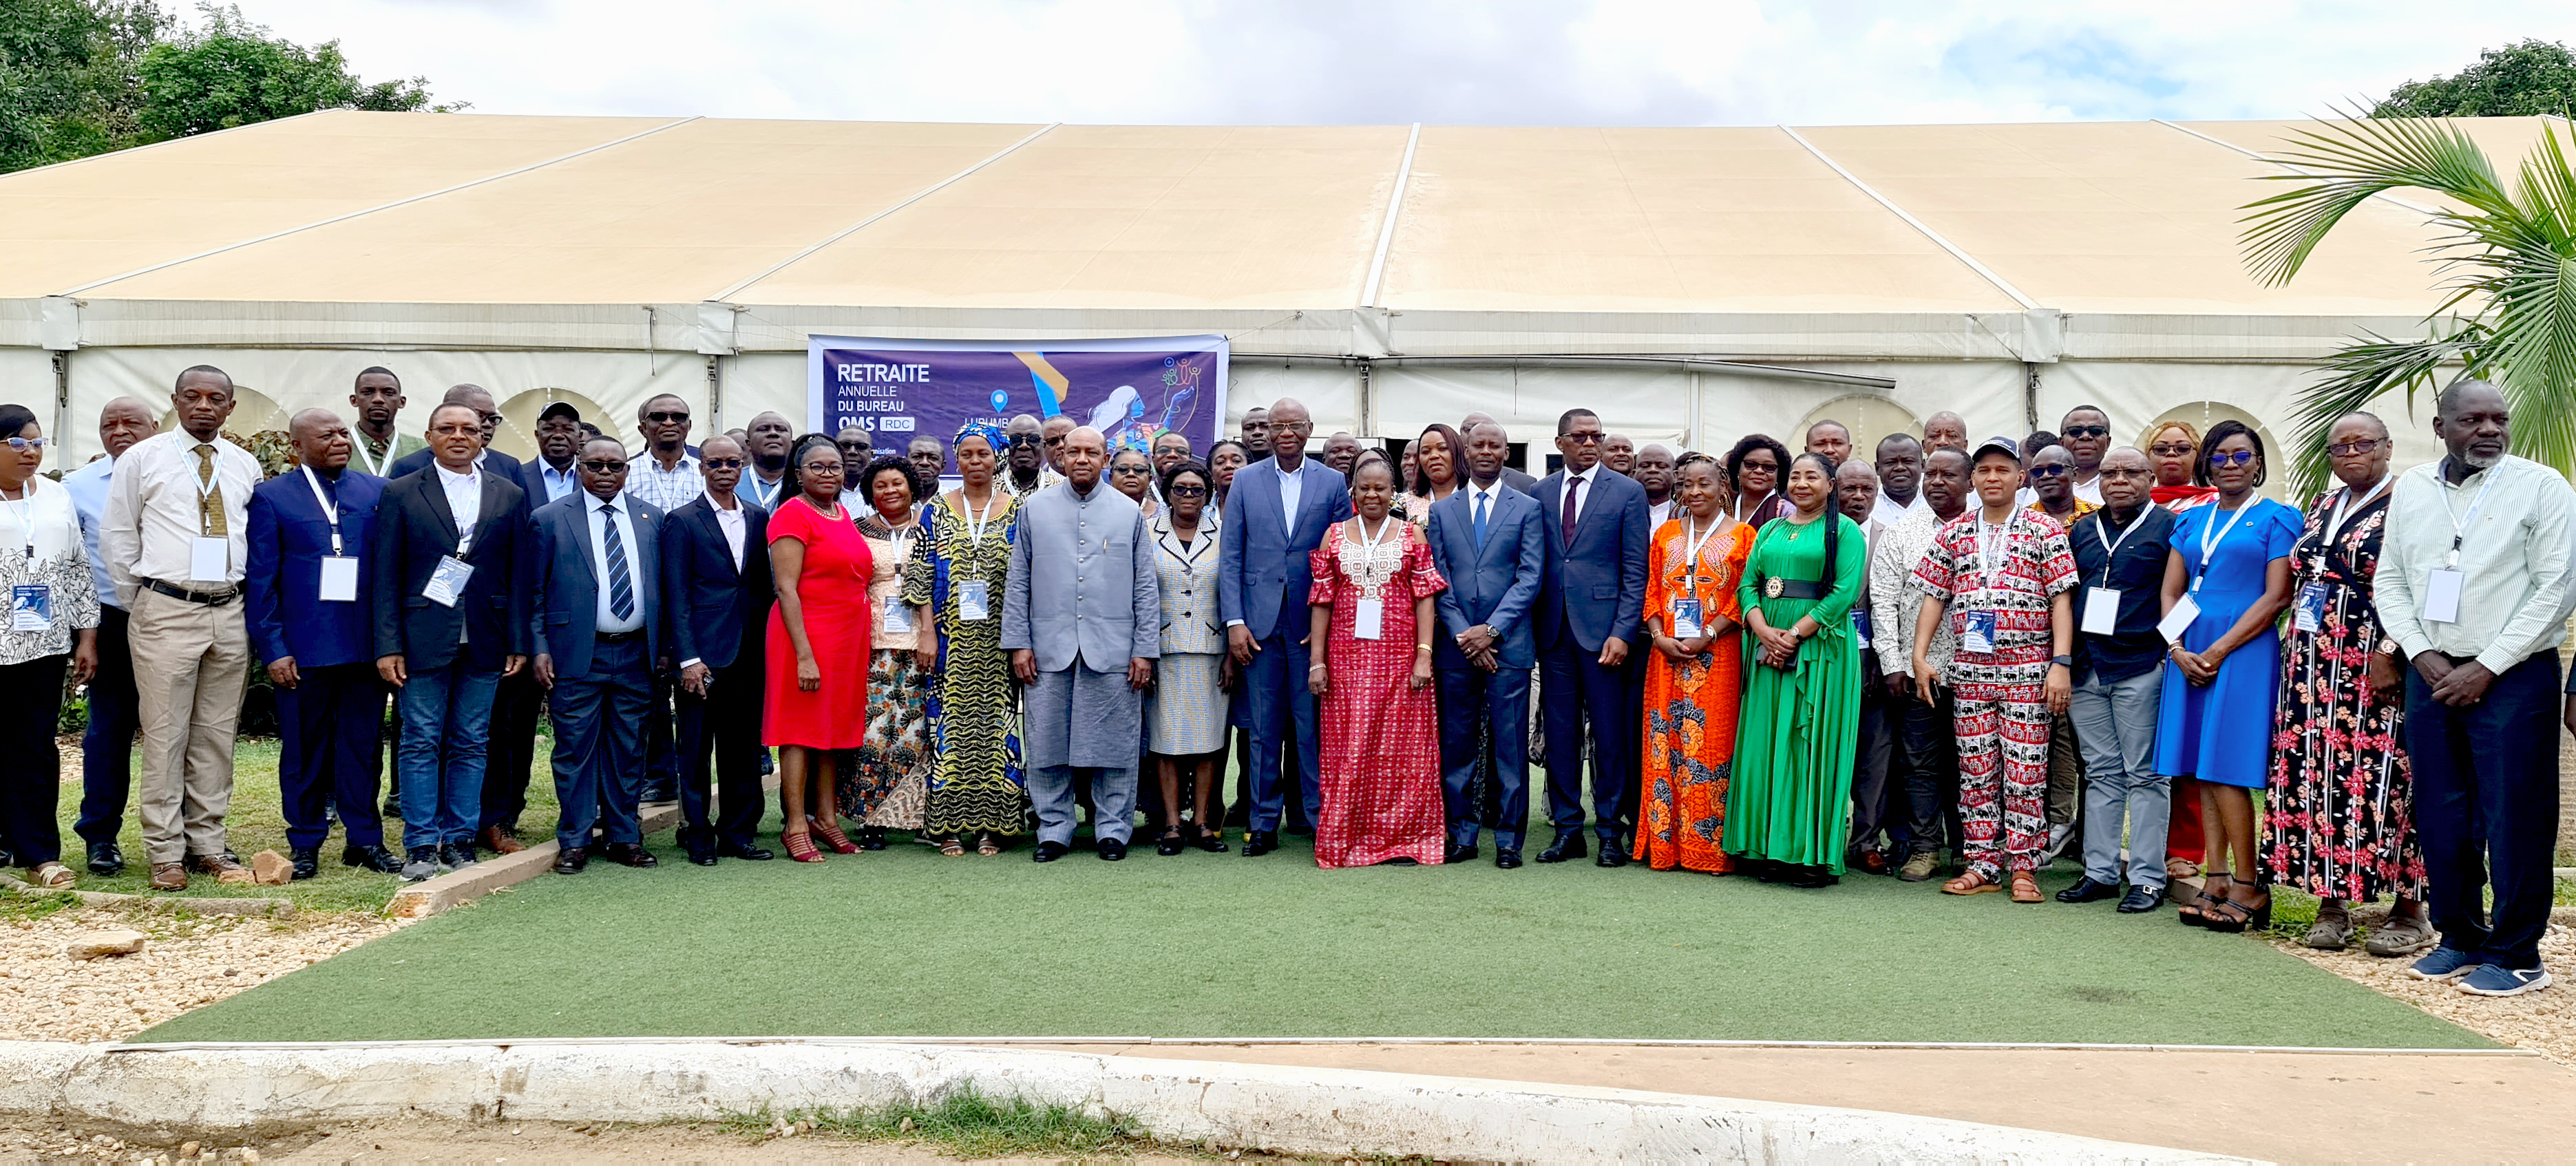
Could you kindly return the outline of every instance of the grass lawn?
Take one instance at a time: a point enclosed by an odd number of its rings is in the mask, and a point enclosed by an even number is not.
[[[1856,874],[1836,888],[1806,892],[1742,879],[1571,864],[1500,871],[1490,865],[1321,872],[1294,838],[1289,849],[1252,861],[1235,854],[1158,857],[1145,847],[1116,865],[1082,852],[1041,868],[1020,848],[996,858],[944,858],[911,843],[809,867],[782,861],[636,871],[597,863],[581,877],[543,877],[159,1026],[137,1040],[348,1040],[643,1035],[1400,1036],[2086,1042],[2484,1048],[2486,1039],[2244,938],[2178,927],[2168,913],[2121,917],[2107,905],[2014,905],[1998,894],[1954,899],[1927,885]],[[2074,877],[2063,865],[2042,882],[2052,892]]]

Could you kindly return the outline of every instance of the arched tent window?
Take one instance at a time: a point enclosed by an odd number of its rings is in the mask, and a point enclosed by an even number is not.
[[[513,396],[499,406],[502,418],[492,444],[493,448],[524,461],[536,458],[538,454],[534,435],[539,414],[547,407],[557,402],[566,402],[578,409],[583,420],[597,426],[612,437],[619,436],[618,427],[609,421],[606,409],[588,397],[566,389],[549,387],[530,390]]]
[[[260,461],[264,475],[272,477],[290,468],[295,460],[287,433],[289,413],[272,398],[257,390],[235,382],[235,407],[224,423],[223,432],[228,439],[248,450]],[[177,428],[176,410],[164,409],[157,430],[167,432]]]
[[[1774,435],[1795,453],[1803,450],[1807,430],[1817,422],[1830,419],[1839,422],[1851,432],[1856,457],[1873,458],[1877,441],[1897,432],[1920,437],[1922,423],[1909,410],[1880,395],[1854,394],[1832,400],[1811,411],[1789,432]],[[1712,451],[1721,453],[1733,443],[1730,439]]]
[[[2145,449],[2157,431],[2169,423],[2177,421],[2188,424],[2196,434],[2205,436],[2214,425],[2223,420],[2235,420],[2250,426],[2259,436],[2266,454],[2266,483],[2257,493],[2278,500],[2289,501],[2288,492],[2292,454],[2279,436],[2254,415],[2238,407],[2220,402],[2203,401],[2167,408],[2130,443]]]

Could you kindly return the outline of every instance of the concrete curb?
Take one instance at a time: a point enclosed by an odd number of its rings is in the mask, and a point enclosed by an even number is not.
[[[561,847],[550,837],[514,854],[488,857],[467,868],[401,887],[391,898],[384,913],[395,918],[416,919],[438,914],[490,893],[546,875]],[[682,817],[677,801],[642,805],[639,815],[642,834],[648,838],[676,825]]]
[[[0,875],[0,888],[19,896],[41,898],[64,894],[75,895],[85,907],[126,909],[136,908],[165,913],[187,912],[208,915],[290,917],[297,911],[291,899],[191,897],[180,895],[143,895],[87,891],[75,889],[59,890],[36,887],[12,876]]]
[[[1774,1161],[1871,1159],[2158,1163],[2245,1161],[2236,1158],[1930,1117],[1629,1090],[1540,1085],[1404,1074],[964,1047],[677,1040],[602,1044],[181,1048],[0,1042],[0,1112],[113,1128],[164,1141],[190,1134],[277,1133],[321,1123],[424,1115],[451,1119],[645,1122],[767,1110],[862,1109],[933,1101],[971,1084],[987,1094],[1125,1116],[1163,1140],[1316,1156],[1393,1156],[1520,1161],[1711,1158]]]

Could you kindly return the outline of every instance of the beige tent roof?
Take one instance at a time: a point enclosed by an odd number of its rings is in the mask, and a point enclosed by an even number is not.
[[[2437,304],[2422,214],[2387,200],[2364,205],[2289,289],[2263,289],[2245,275],[2235,241],[2242,204],[2272,189],[2251,179],[2280,169],[2254,156],[2294,123],[2084,123],[1821,128],[1119,127],[544,117],[328,112],[0,177],[0,346],[362,342],[547,347],[798,348],[803,329],[1086,333],[1268,329],[1282,349],[1311,352],[1711,352],[1912,356],[2204,355],[2293,356],[2361,325],[2401,327]],[[2542,118],[2463,122],[2508,165],[2542,132]]]

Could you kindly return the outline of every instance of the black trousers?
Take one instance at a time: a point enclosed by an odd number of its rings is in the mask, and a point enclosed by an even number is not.
[[[1893,780],[1897,711],[1874,668],[1864,668],[1851,798],[1850,844],[1861,849],[1877,849],[1877,838],[1882,830],[1899,831],[1910,813],[1910,803],[1902,785]]]
[[[651,697],[645,714],[644,733],[645,761],[641,797],[647,803],[675,801],[681,769],[674,731],[674,710],[677,693],[676,676],[655,666],[652,673]]]
[[[62,705],[64,675],[70,658],[65,653],[0,668],[0,760],[0,823],[0,845],[19,866],[30,867],[60,860],[60,833],[57,817],[59,785],[59,756],[54,737]]]
[[[535,678],[532,662],[516,675],[502,678],[496,691],[492,713],[486,776],[481,797],[481,827],[501,826],[515,833],[527,801],[527,791],[535,758],[534,739],[545,691]]]
[[[2553,889],[2553,854],[2559,820],[2559,665],[2554,651],[2543,651],[2497,676],[2479,703],[2458,709],[2432,699],[2430,685],[2411,667],[2406,671],[2404,741],[2413,769],[2416,822],[2427,866],[2428,911],[2445,947],[2469,953],[2476,961],[2516,970],[2540,967],[2538,942],[2548,926]],[[2490,914],[2481,892],[2491,887],[2494,901]]]
[[[383,845],[383,832],[376,805],[381,777],[379,740],[386,702],[386,691],[373,663],[352,663],[301,670],[298,686],[275,691],[282,739],[278,775],[290,849],[318,848],[329,834],[324,799],[334,798],[342,820],[348,846]]]
[[[1911,695],[1894,701],[1896,728],[1891,764],[1900,776],[1908,811],[1905,816],[1906,854],[1960,848],[1958,758],[1953,714],[1954,698],[1948,690],[1938,690],[1938,700],[1929,706]]]
[[[1630,721],[1626,668],[1599,665],[1597,652],[1585,652],[1562,612],[1555,615],[1561,624],[1553,647],[1541,649],[1542,698],[1547,760],[1547,798],[1550,824],[1560,832],[1583,827],[1582,770],[1586,722],[1594,728],[1590,780],[1594,831],[1603,840],[1616,840],[1631,812],[1625,798],[1633,783],[1642,724]]]
[[[639,799],[642,783],[645,715],[651,698],[651,679],[644,638],[595,641],[591,666],[584,678],[558,680],[550,695],[549,710],[555,733],[552,766],[559,807],[557,840],[562,849],[588,847],[594,826],[608,843],[640,843]]]
[[[129,613],[102,603],[96,641],[99,660],[88,686],[88,724],[83,739],[83,794],[74,832],[87,843],[115,842],[123,825],[133,782],[132,755],[139,726],[137,698],[128,633]]]
[[[764,812],[760,764],[763,753],[761,737],[764,706],[762,657],[746,652],[731,665],[711,670],[707,695],[677,692],[678,754],[682,769],[679,796],[685,821],[679,841],[692,854],[724,847],[749,848]],[[711,787],[714,794],[713,820],[710,816]]]

